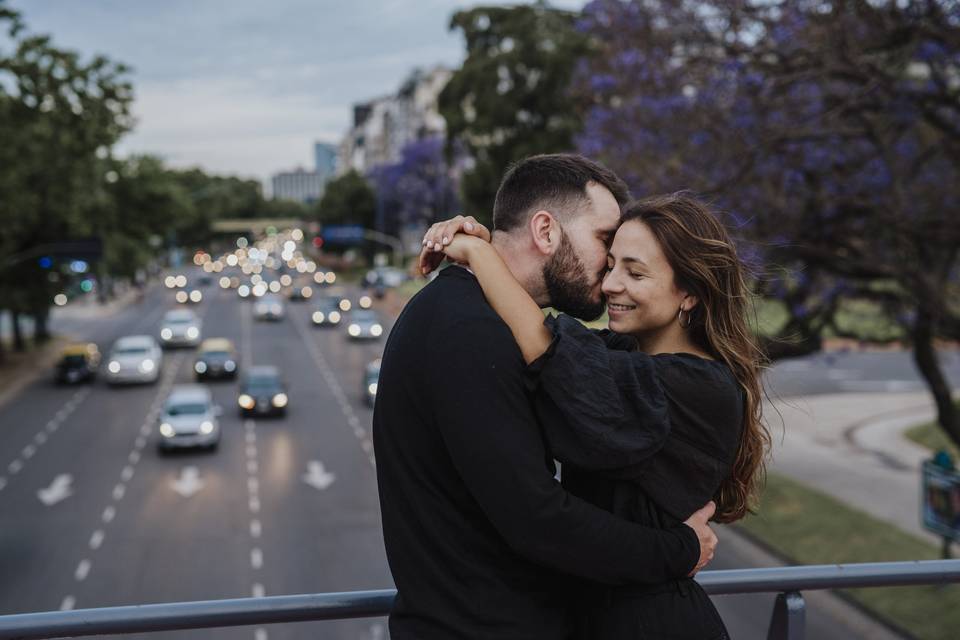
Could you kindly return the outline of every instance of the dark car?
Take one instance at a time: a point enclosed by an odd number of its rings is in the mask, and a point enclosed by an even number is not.
[[[315,308],[311,316],[312,323],[316,326],[337,326],[341,322],[343,313],[340,308],[340,298],[336,296],[323,296],[316,301]]]
[[[260,365],[250,367],[241,380],[238,399],[241,415],[246,417],[256,415],[286,415],[288,399],[284,382],[277,367]]]
[[[224,338],[211,338],[203,341],[200,345],[194,367],[195,374],[198,381],[213,378],[235,378],[237,374],[239,359],[232,341]]]
[[[101,357],[98,347],[92,343],[87,344],[75,344],[67,346],[62,352],[56,367],[55,379],[58,383],[69,384],[90,381],[96,376]]]

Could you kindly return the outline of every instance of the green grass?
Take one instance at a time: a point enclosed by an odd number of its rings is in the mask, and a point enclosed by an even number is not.
[[[956,461],[960,461],[960,450],[947,436],[937,422],[931,422],[914,426],[907,430],[904,435],[910,440],[935,452],[945,448]],[[960,401],[957,401],[957,410],[960,411]]]
[[[827,496],[779,475],[770,473],[762,499],[759,513],[744,520],[737,526],[798,564],[826,564],[938,559],[940,548]],[[924,640],[944,640],[957,638],[960,622],[960,585],[945,586],[895,587],[845,590],[846,594],[880,617]]]

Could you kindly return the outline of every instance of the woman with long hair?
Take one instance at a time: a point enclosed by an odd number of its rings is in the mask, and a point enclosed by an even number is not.
[[[462,223],[440,222],[429,230],[424,242],[474,272],[489,302],[510,328],[528,365],[528,383],[551,450],[562,466],[562,483],[570,492],[624,518],[652,527],[674,527],[709,500],[716,501],[715,522],[729,523],[744,517],[752,508],[762,477],[770,438],[762,420],[761,381],[762,355],[746,322],[749,297],[742,264],[727,231],[707,205],[685,193],[637,200],[625,207],[608,255],[608,269],[602,284],[609,316],[609,330],[591,331],[569,316],[547,317],[516,280],[495,250],[481,237],[451,232]],[[729,637],[720,617],[702,588],[691,578],[653,586],[609,586],[581,583],[573,591],[572,606],[580,639],[661,638],[721,639]],[[473,233],[490,238],[483,228]]]

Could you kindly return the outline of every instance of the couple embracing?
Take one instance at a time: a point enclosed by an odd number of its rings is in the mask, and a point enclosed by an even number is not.
[[[724,639],[728,635],[713,605],[692,576],[712,559],[717,540],[707,521],[731,522],[744,516],[754,497],[769,438],[761,421],[760,356],[746,321],[747,292],[743,268],[726,230],[706,205],[683,193],[629,202],[626,185],[611,171],[579,155],[559,154],[528,157],[507,171],[496,194],[492,235],[473,219],[460,217],[434,225],[426,234],[420,265],[426,273],[445,258],[453,262],[408,303],[393,329],[384,352],[374,416],[374,439],[385,545],[398,593],[389,622],[392,639],[608,640],[652,638]],[[598,318],[606,306],[610,328],[592,331],[578,321]],[[562,312],[544,320],[543,306]]]

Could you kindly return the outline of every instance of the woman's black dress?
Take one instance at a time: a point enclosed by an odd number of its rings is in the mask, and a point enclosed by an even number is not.
[[[606,331],[590,331],[573,318],[563,315],[545,320],[555,339],[546,353],[528,367],[528,380],[534,395],[536,408],[554,456],[562,463],[562,484],[573,494],[630,521],[657,528],[676,526],[713,498],[732,467],[741,436],[745,397],[727,365],[689,354],[648,355],[637,351],[634,339]],[[727,639],[724,625],[707,595],[692,578],[663,584],[613,587],[592,583],[578,583],[573,603],[579,640],[660,639]]]

